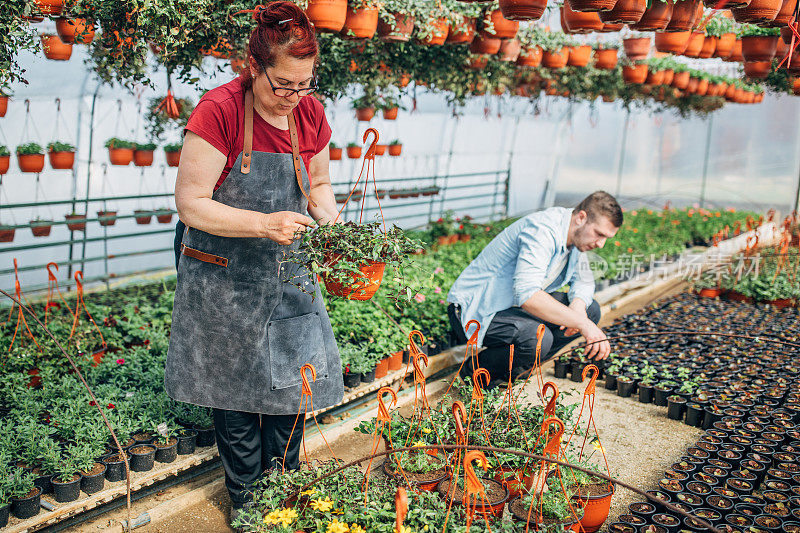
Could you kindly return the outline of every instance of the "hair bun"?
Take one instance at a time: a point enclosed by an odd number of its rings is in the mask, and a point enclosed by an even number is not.
[[[289,31],[298,22],[297,17],[299,8],[290,2],[274,2],[267,5],[259,5],[254,8],[253,15],[254,20],[261,26],[263,26],[281,31]]]

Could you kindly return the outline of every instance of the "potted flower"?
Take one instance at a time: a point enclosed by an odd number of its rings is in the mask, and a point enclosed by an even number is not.
[[[541,31],[538,36],[538,41],[543,50],[542,62],[542,66],[551,69],[559,69],[566,66],[569,58],[569,50],[568,48],[569,42],[565,34],[558,32]]]
[[[742,42],[742,54],[746,62],[771,62],[776,55],[777,45],[780,38],[780,28],[764,28],[751,24],[742,24],[739,28],[739,36]]]
[[[117,211],[110,211],[102,210],[97,212],[98,217],[98,221],[101,226],[111,226],[115,224]]]
[[[152,217],[152,211],[146,210],[134,210],[134,215],[135,221],[137,225],[145,225],[150,224]]]
[[[0,242],[13,242],[15,234],[15,226],[7,225],[0,223]]]
[[[402,0],[387,0],[380,4],[380,10],[377,31],[380,39],[386,42],[407,42],[410,38],[413,31],[417,13],[414,5]]]
[[[173,212],[170,208],[166,207],[167,208],[160,208],[155,211],[157,221],[162,224],[167,224],[171,222],[173,216]]]
[[[561,478],[568,491],[572,493],[571,500],[574,506],[584,510],[584,515],[580,519],[581,528],[587,531],[596,531],[606,520],[610,511],[611,500],[615,492],[615,485],[600,477],[567,467],[559,467],[561,471]],[[573,458],[569,461],[599,472],[599,467],[586,461],[580,462]],[[599,442],[595,442],[595,447],[599,449],[603,447]]]
[[[73,212],[64,216],[67,221],[67,226],[70,231],[85,231],[86,225],[86,214],[78,214]]]
[[[348,158],[353,159],[357,159],[361,157],[362,150],[361,146],[354,142],[349,142],[347,145],[347,154]]]
[[[0,468],[6,470],[1,472],[0,481],[10,501],[10,512],[17,518],[23,520],[36,516],[40,510],[40,499],[42,490],[34,484],[34,473],[28,472],[17,466],[3,465]]]
[[[734,22],[730,18],[723,16],[714,16],[707,22],[705,30],[707,35],[717,38],[715,49],[713,53],[713,57],[723,58],[727,58],[731,53],[737,38]]]
[[[55,141],[48,144],[48,156],[50,164],[53,169],[73,169],[75,158],[75,148],[72,144]]]
[[[369,39],[373,37],[377,30],[379,15],[379,7],[375,0],[348,0],[348,6],[345,21],[341,32],[343,37],[350,39]]]
[[[152,166],[154,158],[154,152],[156,148],[156,144],[151,142],[146,143],[135,143],[133,157],[134,165],[139,167]]]
[[[330,160],[337,160],[335,161],[341,160],[342,156],[342,148],[338,146],[335,142],[329,142],[329,154]]]
[[[41,34],[40,38],[44,54],[47,59],[61,61],[65,61],[70,59],[72,51],[72,44],[63,42],[58,35],[50,34]]]
[[[116,138],[111,138],[106,141],[105,146],[108,150],[110,163],[113,165],[126,166],[132,162],[134,154],[135,143],[129,141]]]
[[[310,294],[315,294],[317,276],[323,279],[328,293],[348,300],[369,300],[379,288],[387,265],[393,270],[393,279],[388,298],[396,303],[410,300],[417,291],[411,288],[405,281],[404,270],[410,262],[410,255],[420,246],[420,242],[410,238],[399,228],[394,226],[385,233],[380,222],[357,224],[353,222],[320,225],[303,233],[298,246],[287,254],[283,261],[297,264],[306,268],[311,282],[304,276],[300,279],[283,280],[293,284],[301,290]]]
[[[16,149],[17,158],[19,167],[22,172],[29,172],[38,173],[43,170],[45,160],[43,148],[38,144],[34,142],[30,142],[18,146]]]
[[[180,155],[182,147],[182,143],[172,143],[170,144],[166,144],[163,149],[164,149],[167,165],[171,167],[178,167],[180,160]]]
[[[80,483],[81,477],[78,471],[79,469],[76,458],[77,446],[74,445],[67,448],[61,457],[61,461],[56,467],[56,473],[51,479],[56,502],[65,503],[77,500],[80,495]]]
[[[390,156],[400,156],[402,152],[402,148],[403,146],[400,140],[394,139],[389,143],[388,150]]]
[[[453,211],[447,211],[438,220],[429,223],[428,228],[430,239],[436,241],[440,246],[445,245],[450,243],[450,236],[454,234],[455,219],[454,221]]]
[[[9,169],[10,165],[10,152],[7,146],[3,145],[0,145],[0,175],[7,173]]]
[[[540,494],[529,493],[512,500],[509,504],[509,509],[514,520],[528,525],[531,531],[569,531],[577,527],[584,515],[583,509],[571,500],[573,493],[569,490],[565,493],[558,479],[554,478],[548,481],[547,489]]]
[[[48,236],[51,232],[53,220],[43,220],[37,217],[36,219],[30,221],[31,230],[34,237],[43,237]]]
[[[399,101],[392,97],[384,97],[381,102],[376,107],[381,110],[384,120],[397,120],[398,112],[401,107]]]
[[[372,93],[367,93],[352,102],[352,107],[356,112],[357,121],[369,122],[374,117],[376,108],[379,104],[378,97]]]
[[[410,450],[393,454],[387,458],[383,465],[384,473],[402,483],[409,481],[424,491],[433,491],[441,481],[446,480],[449,474],[446,462],[442,457],[421,451]]]

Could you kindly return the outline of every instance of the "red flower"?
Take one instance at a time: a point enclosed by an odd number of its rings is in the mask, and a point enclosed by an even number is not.
[[[89,405],[92,406],[96,406],[96,402],[93,400],[89,402]]]
[[[464,227],[462,223],[460,226],[459,224],[459,229],[462,230],[464,229]]]
[[[125,361],[124,358],[118,358],[116,361],[117,364],[124,364]]]
[[[109,408],[107,409],[114,409],[115,407],[116,406],[112,403],[108,403],[107,407]]]

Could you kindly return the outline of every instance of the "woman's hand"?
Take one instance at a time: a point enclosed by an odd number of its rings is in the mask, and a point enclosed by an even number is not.
[[[262,219],[263,227],[261,232],[265,237],[270,239],[281,245],[287,245],[292,244],[298,232],[306,231],[306,228],[314,224],[314,220],[309,217],[293,211],[280,211],[263,215]]]

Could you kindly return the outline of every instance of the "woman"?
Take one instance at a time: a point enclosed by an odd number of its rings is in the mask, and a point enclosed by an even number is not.
[[[321,104],[310,94],[317,88],[314,73],[319,46],[307,16],[292,2],[280,1],[256,8],[254,16],[258,23],[249,40],[249,68],[240,78],[205,93],[188,121],[174,195],[181,222],[176,234],[178,277],[165,379],[166,392],[176,400],[213,408],[217,443],[233,505],[232,520],[252,496],[248,491],[264,470],[282,466],[298,468],[303,419],[297,417],[301,398],[301,366],[308,363],[316,369],[316,381],[311,384],[314,410],[338,403],[344,395],[339,355],[319,288],[314,298],[284,280],[310,275],[292,263],[279,263],[284,253],[292,247],[297,233],[316,222],[325,223],[335,219],[337,210],[328,172],[328,144],[331,133]]]

